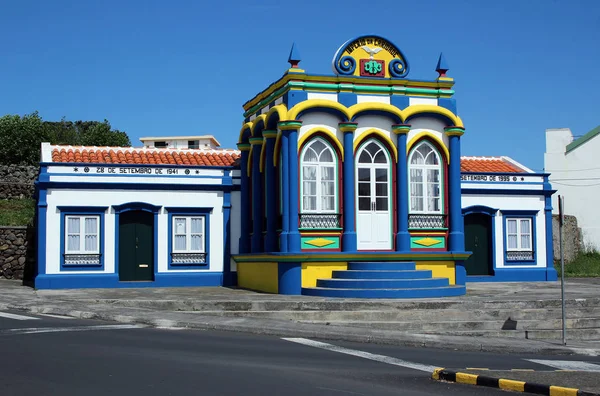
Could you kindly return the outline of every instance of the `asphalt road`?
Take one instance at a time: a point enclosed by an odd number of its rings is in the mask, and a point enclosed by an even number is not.
[[[145,328],[119,324],[43,316],[0,311],[0,395],[12,396],[41,395],[146,395],[284,395],[288,396],[325,395],[507,395],[506,391],[460,384],[436,382],[431,379],[430,367],[463,368],[469,367],[554,369],[525,359],[531,358],[552,359],[551,357],[521,356],[425,349],[329,341],[320,344],[318,340],[292,339],[236,333]],[[584,359],[600,365],[600,358],[590,358]]]

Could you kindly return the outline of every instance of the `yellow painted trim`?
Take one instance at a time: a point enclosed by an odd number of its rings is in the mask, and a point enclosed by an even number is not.
[[[415,244],[428,247],[441,243],[440,240],[429,237],[426,237],[419,239],[411,241]]]
[[[414,144],[423,138],[428,138],[435,141],[442,150],[446,158],[447,163],[450,164],[450,155],[449,151],[447,147],[442,140],[430,131],[423,131],[418,133],[414,136],[411,139],[407,144],[407,156],[409,155],[412,148]]]
[[[301,283],[302,287],[316,287],[316,283],[317,279],[327,279],[332,277],[332,271],[337,270],[347,270],[347,263],[345,262],[334,263],[322,262],[309,262],[307,263],[302,263],[301,270]]]
[[[405,116],[402,114],[405,112],[390,104],[378,102],[366,102],[357,104],[351,106],[348,110],[350,117],[349,119],[353,119],[358,116],[362,113],[369,110],[376,110],[386,112],[397,116],[400,120],[404,120]]]
[[[512,380],[504,379],[499,379],[499,388],[502,389],[515,391],[520,392],[524,392],[524,388],[525,382]]]
[[[549,388],[549,392],[550,396],[576,396],[579,394],[579,390],[575,388],[569,388],[557,386],[550,386]]]
[[[336,233],[337,232],[317,232],[319,231],[309,232],[302,231],[300,232],[301,236],[340,236],[342,232],[341,231]]]
[[[256,137],[256,130],[255,130],[257,126],[262,119],[263,123],[263,131],[265,128],[266,123],[264,121],[266,118],[266,114],[262,114],[258,116],[257,116],[253,122],[252,128],[251,131],[251,135],[254,137]]]
[[[277,113],[279,117],[279,121],[285,120],[289,117],[287,117],[288,110],[287,112],[287,108],[284,104],[280,104],[271,108],[266,115],[265,122],[265,127],[267,127],[268,123],[273,115],[273,114]]]
[[[237,263],[237,281],[239,287],[254,290],[270,293],[278,293],[278,263],[246,262],[248,263]]]
[[[477,383],[477,379],[478,375],[471,374],[465,373],[456,373],[456,381],[461,383],[468,384],[476,385]]]
[[[287,118],[290,120],[296,120],[299,114],[303,111],[311,108],[320,107],[335,109],[342,113],[345,117],[347,118],[341,121],[346,121],[350,119],[350,115],[347,107],[337,102],[321,99],[310,99],[299,103],[294,106],[288,111]]]
[[[239,136],[238,143],[243,143],[242,141],[242,137],[245,130],[249,128],[251,136],[252,136],[252,130],[253,122],[246,122],[242,127],[240,131]]]
[[[354,153],[362,142],[371,135],[375,135],[381,139],[385,140],[390,146],[392,150],[394,157],[394,162],[398,162],[398,155],[397,148],[390,138],[380,131],[376,129],[368,129],[359,135],[354,142],[353,147]]]
[[[432,374],[432,378],[436,380],[439,380],[440,378],[440,372],[444,370],[444,368],[435,368]]]
[[[417,237],[418,236],[444,236],[447,234],[444,232],[411,232],[410,235],[413,236]]]
[[[402,110],[404,120],[412,116],[422,113],[434,113],[442,115],[446,117],[451,120],[454,124],[454,126],[464,127],[461,119],[456,115],[449,110],[443,107],[435,105],[428,105],[422,104],[420,105],[412,105]]]
[[[445,278],[449,279],[449,285],[456,285],[456,280],[455,263],[451,261],[421,261],[423,262],[416,261],[416,270],[431,270],[433,278]]]
[[[337,147],[341,156],[342,162],[344,158],[344,153],[343,146],[335,134],[325,128],[316,127],[311,129],[302,135],[298,142],[298,153],[300,153],[303,148],[303,144],[313,135],[319,132],[326,134],[333,142]]]

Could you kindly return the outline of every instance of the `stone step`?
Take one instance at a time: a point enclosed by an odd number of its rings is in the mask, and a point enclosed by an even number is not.
[[[416,262],[348,262],[347,270],[416,270]]]
[[[464,286],[450,286],[446,287],[412,288],[367,289],[367,288],[358,289],[344,288],[324,288],[320,287],[308,288],[302,288],[302,294],[305,295],[327,297],[362,298],[430,298],[463,295],[466,291]]]
[[[367,289],[407,289],[444,287],[449,286],[449,282],[447,278],[425,278],[423,279],[317,279],[317,287],[324,288],[332,288]]]
[[[332,278],[341,279],[409,279],[432,278],[432,270],[334,270],[332,273]]]
[[[484,337],[513,338],[537,340],[557,340],[562,339],[562,329],[537,329],[535,330],[512,330],[500,331],[492,330],[488,331],[484,330],[463,330],[465,331],[453,330],[448,332],[440,331],[426,331],[420,332],[420,334],[441,335],[448,335],[468,337]],[[570,339],[580,341],[600,341],[600,328],[595,328],[589,329],[585,328],[581,329],[578,328],[574,329],[567,329],[566,336],[567,341]]]
[[[559,321],[561,317],[561,310],[525,309],[523,310],[411,310],[406,311],[396,310],[362,310],[352,311],[320,310],[242,310],[238,311],[232,310],[212,310],[196,311],[190,310],[185,312],[197,312],[201,314],[229,317],[250,317],[302,321],[328,321],[379,322],[403,322],[442,321],[446,322],[481,321],[491,321],[504,322],[510,319],[518,322],[527,321]],[[568,311],[567,319],[588,318],[600,318],[600,308],[596,309],[581,309]]]
[[[558,330],[562,329],[562,320],[548,320],[496,321],[425,321],[421,322],[417,321],[352,321],[334,320],[330,321],[324,320],[299,320],[298,323],[305,323],[336,326],[363,327],[373,329],[418,332],[447,331],[470,331],[483,330],[488,331],[492,330],[501,331],[526,330]],[[567,329],[600,329],[600,318],[580,318],[576,319],[567,319],[566,324]]]

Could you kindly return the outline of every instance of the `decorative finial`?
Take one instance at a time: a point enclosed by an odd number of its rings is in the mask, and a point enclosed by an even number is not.
[[[436,70],[439,73],[439,77],[445,77],[446,73],[449,69],[448,65],[442,53],[441,52],[437,63]]]
[[[301,60],[300,54],[297,48],[296,47],[295,43],[293,43],[289,56],[288,61],[291,65],[292,68],[298,68],[298,65]]]

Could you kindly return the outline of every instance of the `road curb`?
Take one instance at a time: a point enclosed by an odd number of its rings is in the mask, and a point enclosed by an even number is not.
[[[438,368],[433,371],[432,376],[433,380],[439,380],[495,388],[512,391],[551,396],[600,396],[600,393],[591,393],[575,388],[569,388],[551,385],[540,384],[532,382],[525,382],[516,380],[492,377],[488,376],[466,373],[449,370],[442,368]]]

